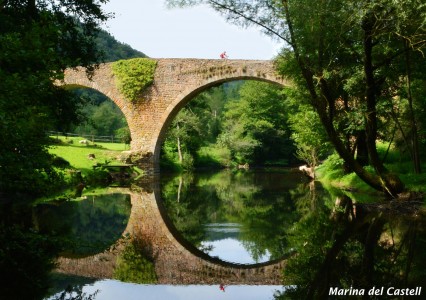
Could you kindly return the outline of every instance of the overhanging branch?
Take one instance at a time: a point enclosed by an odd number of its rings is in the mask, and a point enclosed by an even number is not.
[[[278,32],[262,22],[250,16],[248,16],[242,12],[237,10],[236,9],[224,4],[218,2],[213,0],[208,0],[207,2],[217,7],[221,10],[223,10],[227,11],[256,25],[261,27],[267,31],[268,32],[276,36],[284,41],[290,45],[292,45],[292,43],[284,36]]]

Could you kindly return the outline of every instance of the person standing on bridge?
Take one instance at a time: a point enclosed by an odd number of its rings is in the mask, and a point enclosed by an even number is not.
[[[228,54],[227,56],[226,51],[224,51],[224,52],[220,54],[220,58],[223,59],[228,59]]]

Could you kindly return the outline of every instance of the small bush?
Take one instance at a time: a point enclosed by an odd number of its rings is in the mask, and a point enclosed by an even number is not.
[[[84,180],[87,185],[92,186],[108,186],[111,182],[111,176],[109,172],[104,169],[100,168],[97,168],[87,174]]]
[[[343,169],[343,159],[341,159],[337,153],[331,155],[317,168],[316,172],[319,177],[322,180],[326,180],[331,181],[337,178],[341,178],[344,174]]]

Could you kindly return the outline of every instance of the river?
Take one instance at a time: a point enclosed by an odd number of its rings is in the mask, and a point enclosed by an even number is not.
[[[424,285],[426,262],[424,249],[426,244],[424,209],[417,204],[409,204],[377,202],[377,195],[355,195],[323,188],[318,182],[312,184],[298,171],[287,169],[229,171],[228,170],[180,175],[165,174],[158,178],[145,179],[130,188],[109,189],[105,194],[87,195],[73,201],[41,204],[31,209],[31,225],[35,231],[61,238],[62,248],[54,270],[45,280],[50,284],[44,295],[33,299],[69,299],[71,295],[85,299],[254,299],[320,299],[345,293],[367,293],[374,287],[383,288],[384,298],[391,298],[396,295],[386,295],[388,289],[416,288],[423,287],[423,297],[426,292]],[[23,299],[20,291],[16,290],[14,299]]]

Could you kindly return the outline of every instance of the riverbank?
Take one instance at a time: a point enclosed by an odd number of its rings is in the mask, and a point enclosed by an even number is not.
[[[60,136],[58,137],[52,137],[52,143],[49,148],[49,153],[54,155],[53,162],[54,167],[61,176],[62,183],[60,188],[42,198],[41,201],[60,200],[67,200],[80,197],[83,189],[85,189],[85,194],[89,190],[95,194],[98,188],[103,188],[118,180],[122,181],[126,181],[134,175],[133,173],[141,174],[141,170],[128,165],[124,165],[121,161],[121,155],[123,151],[128,149],[128,145],[121,143],[94,143],[81,137],[68,137]],[[125,167],[122,171],[116,169],[122,166]]]
[[[343,167],[343,161],[336,154],[332,154],[319,166],[315,170],[316,177],[323,185],[351,192],[358,192],[368,194],[376,194],[377,192],[360,179],[354,172],[345,174]],[[418,174],[414,174],[411,170],[410,162],[404,161],[392,161],[385,165],[389,170],[398,174],[408,190],[412,192],[426,194],[426,173]],[[422,169],[426,170],[426,164],[422,164]]]

